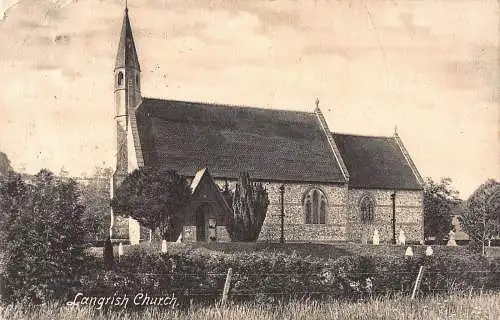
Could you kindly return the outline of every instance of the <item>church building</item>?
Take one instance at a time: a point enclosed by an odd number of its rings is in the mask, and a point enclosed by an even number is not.
[[[394,232],[404,231],[407,241],[417,242],[423,240],[423,181],[397,133],[388,137],[364,136],[331,132],[317,101],[309,112],[214,104],[143,97],[141,93],[141,69],[127,9],[125,10],[114,70],[115,115],[117,139],[117,161],[112,188],[117,188],[130,171],[143,166],[160,166],[173,170],[189,179],[193,193],[192,202],[186,210],[184,225],[179,227],[184,241],[230,241],[226,228],[228,214],[232,214],[230,207],[221,195],[221,187],[227,182],[233,188],[241,172],[248,172],[252,181],[262,182],[269,194],[270,203],[258,241],[279,241],[281,233],[281,212],[283,204],[284,216],[284,238],[288,241],[348,241],[363,242],[370,241],[375,230],[379,232],[381,242],[392,242]],[[122,233],[133,245],[149,237],[136,220],[114,217],[114,229],[120,224],[129,226]]]

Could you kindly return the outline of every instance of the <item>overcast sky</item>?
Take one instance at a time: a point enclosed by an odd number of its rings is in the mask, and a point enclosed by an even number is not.
[[[486,178],[500,178],[500,153],[499,9],[497,1],[464,0],[458,1],[353,1],[243,1],[129,0],[129,12],[142,70],[142,96],[248,105],[270,108],[312,111],[317,96],[331,130],[338,132],[366,135],[392,135],[395,126],[422,175],[436,179],[449,175],[464,199]],[[0,0],[0,149],[8,155],[15,169],[34,173],[44,166],[58,173],[62,166],[74,175],[91,174],[95,166],[114,166],[113,67],[123,15],[124,0]]]

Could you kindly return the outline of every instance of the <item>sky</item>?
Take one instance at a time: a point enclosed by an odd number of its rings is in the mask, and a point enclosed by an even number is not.
[[[312,111],[317,97],[331,131],[364,135],[391,136],[395,127],[422,176],[434,178],[450,177],[463,199],[488,178],[500,179],[500,144],[499,5],[496,1],[462,0],[430,1],[353,0],[323,1],[301,0],[250,1],[128,0],[129,13],[142,71],[142,96],[305,111]],[[58,172],[63,168],[73,175],[91,175],[96,166],[115,166],[115,141],[113,87],[113,68],[124,10],[124,0],[0,0],[0,150],[8,155],[14,169],[30,173],[45,168]]]

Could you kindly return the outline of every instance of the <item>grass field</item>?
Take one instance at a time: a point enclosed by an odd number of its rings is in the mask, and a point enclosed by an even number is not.
[[[292,301],[279,304],[267,304],[251,303],[239,305],[200,307],[192,306],[185,311],[166,309],[158,307],[137,312],[133,312],[121,309],[107,313],[91,308],[60,306],[50,306],[32,307],[28,309],[14,306],[0,307],[0,319],[37,319],[41,320],[64,319],[80,320],[95,319],[101,320],[108,319],[112,320],[123,319],[137,320],[142,319],[190,319],[194,320],[209,319],[262,319],[266,320],[281,319],[371,319],[395,319],[400,320],[427,319],[500,319],[500,293],[495,294],[485,294],[471,297],[465,296],[431,297],[411,301],[408,297],[402,296],[390,298],[378,298],[370,301],[353,303],[341,302]]]

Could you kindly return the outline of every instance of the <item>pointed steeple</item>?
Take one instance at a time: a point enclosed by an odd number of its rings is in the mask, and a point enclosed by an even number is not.
[[[127,67],[134,68],[140,71],[140,67],[137,53],[133,37],[132,30],[128,14],[128,9],[126,6],[121,32],[119,45],[115,62],[115,69],[120,68]]]

